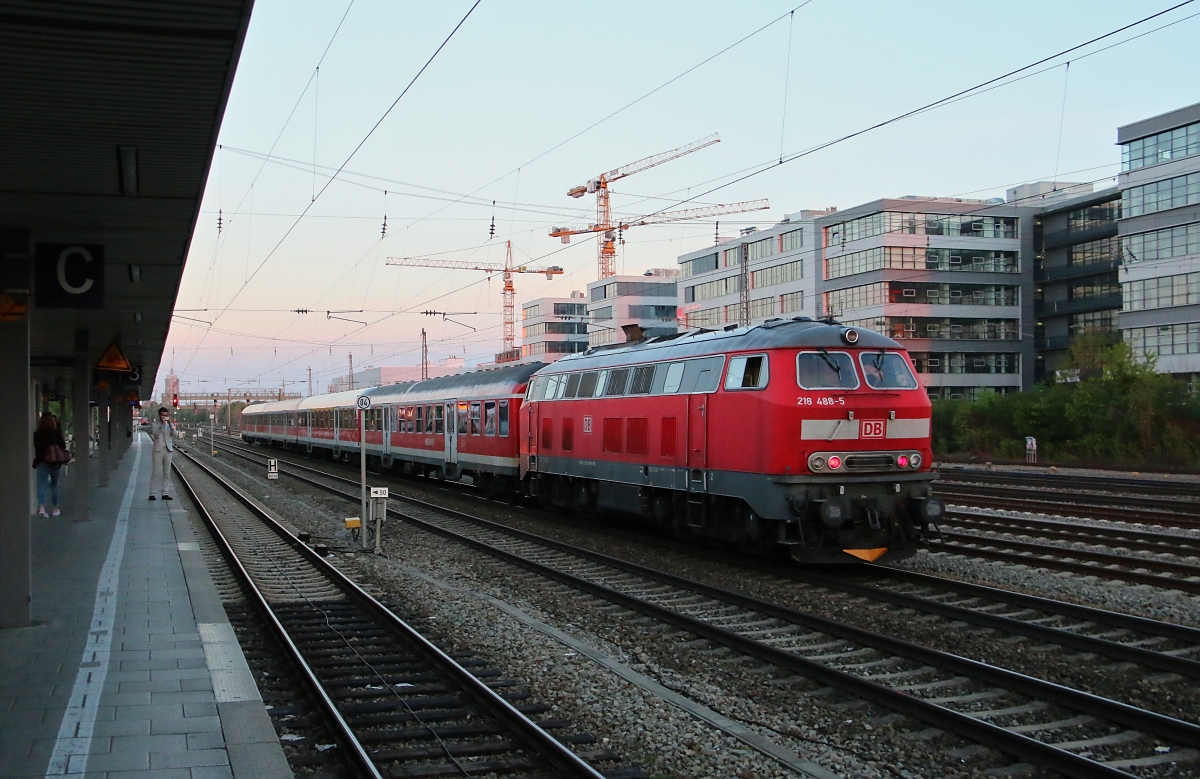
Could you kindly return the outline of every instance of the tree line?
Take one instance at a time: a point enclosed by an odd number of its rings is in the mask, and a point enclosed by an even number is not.
[[[1074,340],[1069,352],[1067,367],[1052,380],[1028,391],[1004,395],[991,393],[976,401],[937,401],[933,408],[933,446],[936,457],[972,457],[995,460],[1024,460],[1026,435],[1037,437],[1039,459],[1046,461],[1184,468],[1200,467],[1200,401],[1194,384],[1156,371],[1153,356],[1137,356],[1125,341],[1113,342],[1102,334],[1089,334]]]

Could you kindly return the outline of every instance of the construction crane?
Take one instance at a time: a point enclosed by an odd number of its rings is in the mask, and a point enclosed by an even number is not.
[[[531,273],[544,274],[548,280],[564,272],[561,266],[535,267],[524,265],[514,266],[511,240],[506,242],[506,255],[503,267],[466,261],[428,259],[416,257],[387,257],[386,265],[409,267],[423,267],[456,270],[468,270],[481,271],[489,274],[502,273],[503,283],[503,355],[510,361],[515,348],[515,288],[513,282],[513,273]]]
[[[584,184],[568,190],[567,194],[575,199],[589,193],[597,196],[597,223],[581,228],[552,227],[549,236],[560,238],[564,244],[569,243],[572,235],[601,233],[598,249],[598,278],[603,279],[615,275],[616,232],[633,226],[708,217],[769,208],[767,201],[763,200],[656,214],[614,224],[612,218],[609,185],[613,182],[718,143],[720,138],[714,134],[677,149],[650,156],[600,175]]]

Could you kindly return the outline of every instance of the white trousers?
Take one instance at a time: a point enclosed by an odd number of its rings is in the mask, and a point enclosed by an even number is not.
[[[170,476],[172,452],[165,450],[152,452],[152,473],[150,485],[150,495],[156,496],[160,494],[166,495],[171,493],[171,480]]]

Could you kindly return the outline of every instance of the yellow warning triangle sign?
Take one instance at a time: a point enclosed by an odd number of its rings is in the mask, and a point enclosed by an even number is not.
[[[121,350],[115,339],[108,347],[96,364],[95,368],[106,370],[128,372],[132,370],[132,366],[127,359]]]

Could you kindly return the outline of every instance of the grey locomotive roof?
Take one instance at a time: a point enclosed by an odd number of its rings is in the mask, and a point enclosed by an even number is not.
[[[543,373],[554,373],[593,369],[655,361],[673,360],[732,352],[787,348],[829,348],[904,349],[899,343],[874,331],[800,318],[773,320],[746,328],[740,327],[714,331],[698,330],[677,335],[654,338],[636,343],[590,350],[581,354],[567,356],[550,365]],[[859,333],[859,339],[853,346],[844,340],[843,334],[851,328]]]
[[[419,403],[457,398],[505,397],[517,394],[517,387],[527,382],[529,376],[544,367],[543,363],[511,365],[467,373],[441,377],[400,385],[391,385],[364,390],[361,394],[369,395],[374,403]]]

